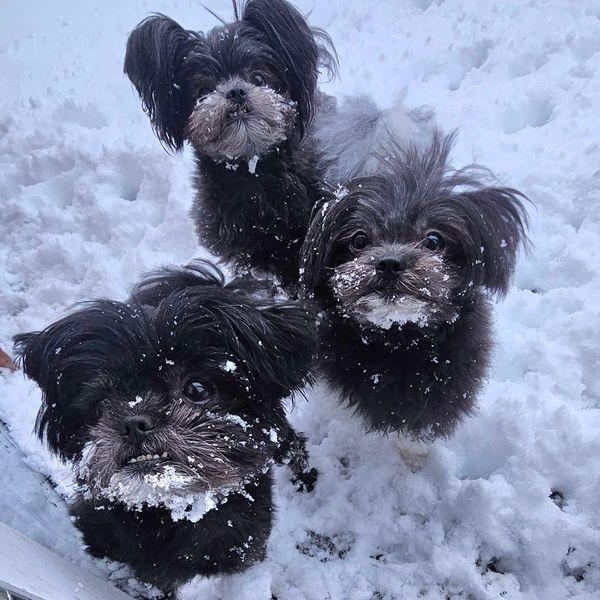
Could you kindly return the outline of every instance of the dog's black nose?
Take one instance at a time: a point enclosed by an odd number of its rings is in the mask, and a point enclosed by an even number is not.
[[[406,269],[406,264],[404,260],[392,257],[386,257],[379,261],[376,266],[376,271],[378,275],[388,279],[395,279],[402,271]]]
[[[132,442],[139,442],[145,438],[156,426],[155,422],[151,417],[141,414],[143,415],[138,415],[126,417],[121,424],[120,430],[120,434]]]
[[[238,104],[242,104],[246,101],[247,97],[247,92],[243,89],[239,88],[235,88],[228,91],[226,95],[226,98]]]

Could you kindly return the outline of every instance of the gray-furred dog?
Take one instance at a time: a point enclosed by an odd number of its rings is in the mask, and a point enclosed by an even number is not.
[[[527,217],[520,192],[510,188],[485,186],[487,172],[477,166],[455,171],[449,168],[448,161],[454,138],[433,131],[430,144],[407,144],[405,138],[395,141],[389,129],[384,137],[385,150],[360,167],[374,170],[369,176],[354,178],[339,190],[337,197],[315,211],[302,252],[301,272],[304,291],[318,301],[325,313],[320,333],[319,365],[328,382],[339,391],[344,402],[353,407],[372,429],[402,432],[420,440],[451,434],[461,419],[472,411],[488,367],[492,343],[490,296],[506,294],[519,245],[526,242]],[[377,123],[371,122],[373,147],[377,147]]]

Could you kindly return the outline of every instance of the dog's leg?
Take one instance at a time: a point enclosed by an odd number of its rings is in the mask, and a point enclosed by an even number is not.
[[[306,438],[289,426],[282,432],[282,436],[279,454],[275,457],[278,464],[287,464],[292,473],[292,477],[291,482],[297,487],[298,491],[305,491],[310,492],[314,489],[318,476],[318,472],[316,468],[310,466],[308,452],[306,448]]]

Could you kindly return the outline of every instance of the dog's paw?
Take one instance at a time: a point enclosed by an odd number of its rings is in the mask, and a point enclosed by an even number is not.
[[[316,468],[311,468],[310,470],[300,473],[290,481],[296,486],[297,491],[303,492],[305,491],[309,493],[313,491],[318,477],[318,472]]]

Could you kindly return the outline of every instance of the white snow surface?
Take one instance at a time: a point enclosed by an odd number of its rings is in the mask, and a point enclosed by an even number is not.
[[[452,161],[459,167],[475,160],[493,169],[504,183],[520,189],[532,199],[532,252],[520,259],[511,293],[497,308],[495,363],[477,415],[465,422],[451,440],[434,442],[420,470],[409,468],[403,440],[365,433],[359,421],[319,384],[291,412],[292,423],[307,434],[312,460],[321,473],[313,494],[295,493],[285,467],[276,470],[277,513],[266,563],[234,577],[193,580],[182,592],[183,598],[259,600],[344,599],[597,599],[600,595],[600,299],[600,43],[600,3],[596,0],[377,0],[298,0],[299,7],[332,36],[339,54],[342,77],[322,88],[335,95],[368,93],[384,109],[404,93],[407,106],[430,105],[441,127],[462,130]],[[121,70],[127,32],[151,11],[167,13],[188,28],[207,29],[217,22],[198,2],[163,0],[105,2],[5,0],[0,11],[0,208],[0,347],[10,349],[12,335],[46,326],[79,300],[101,296],[123,299],[134,280],[146,270],[209,253],[198,248],[188,211],[192,202],[190,151],[174,157],[164,153]],[[2,372],[0,376],[0,417],[25,455],[27,466],[52,479],[63,497],[71,491],[69,470],[50,456],[31,434],[40,392],[19,373]],[[80,553],[78,534],[59,505],[60,540],[16,517],[11,525],[70,560],[87,563],[106,577],[107,568]],[[0,486],[33,498],[36,493],[18,474],[19,460],[1,459]],[[229,0],[208,0],[209,7],[228,20],[232,12]],[[0,505],[0,520],[11,520],[13,504]],[[32,506],[32,519],[48,510]]]

